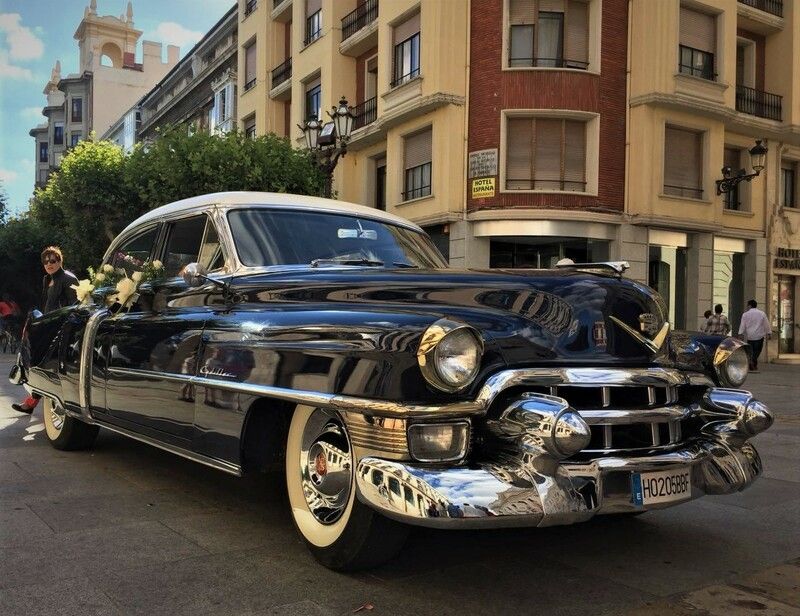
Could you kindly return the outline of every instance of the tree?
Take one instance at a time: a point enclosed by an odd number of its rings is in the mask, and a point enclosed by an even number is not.
[[[183,127],[166,131],[152,143],[140,144],[129,154],[110,141],[83,141],[70,151],[44,188],[36,191],[31,206],[32,217],[50,232],[45,244],[60,244],[74,269],[79,275],[88,266],[98,264],[111,240],[129,223],[146,211],[177,200],[213,192],[249,190],[319,195],[323,190],[325,178],[306,151],[293,149],[288,140],[271,135],[250,139],[239,133],[217,136],[204,133],[187,134]]]

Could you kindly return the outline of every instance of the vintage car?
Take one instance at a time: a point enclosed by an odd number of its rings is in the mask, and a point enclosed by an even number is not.
[[[235,475],[282,465],[295,526],[317,559],[328,567],[345,570],[373,566],[399,551],[410,524],[450,529],[563,525],[585,521],[599,514],[633,514],[664,508],[709,494],[726,494],[747,488],[762,471],[761,458],[749,440],[773,423],[768,408],[740,388],[748,373],[748,347],[735,339],[671,330],[663,300],[652,289],[623,277],[624,264],[568,264],[550,270],[452,270],[420,227],[384,211],[330,200],[282,194],[234,192],[201,196],[156,208],[129,225],[110,246],[103,263],[130,269],[151,259],[164,262],[164,277],[140,286],[137,300],[126,309],[104,306],[104,289],[95,290],[95,305],[78,305],[31,319],[13,381],[43,395],[46,436],[57,449],[89,448],[102,427]]]

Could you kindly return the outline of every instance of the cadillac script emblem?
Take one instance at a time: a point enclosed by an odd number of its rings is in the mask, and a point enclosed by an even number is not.
[[[647,336],[651,338],[657,334],[659,330],[658,318],[653,313],[643,313],[639,315],[640,328]]]

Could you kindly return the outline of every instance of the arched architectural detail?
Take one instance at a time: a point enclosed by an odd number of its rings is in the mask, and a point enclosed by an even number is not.
[[[121,68],[123,65],[123,56],[122,51],[118,45],[112,42],[107,42],[102,45],[100,53],[100,64],[104,66],[110,66],[116,68]]]

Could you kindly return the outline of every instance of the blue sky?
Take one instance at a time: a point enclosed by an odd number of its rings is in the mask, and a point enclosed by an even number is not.
[[[90,0],[0,0],[0,182],[8,195],[10,208],[14,213],[26,210],[33,191],[35,168],[35,144],[28,132],[33,126],[46,120],[40,113],[46,102],[42,92],[56,59],[61,60],[63,76],[78,70],[78,47],[73,35]],[[180,45],[182,56],[234,4],[236,0],[133,0],[134,26],[143,32],[137,52],[137,61],[141,61],[141,39]],[[118,16],[125,13],[128,0],[97,0],[97,14]]]

